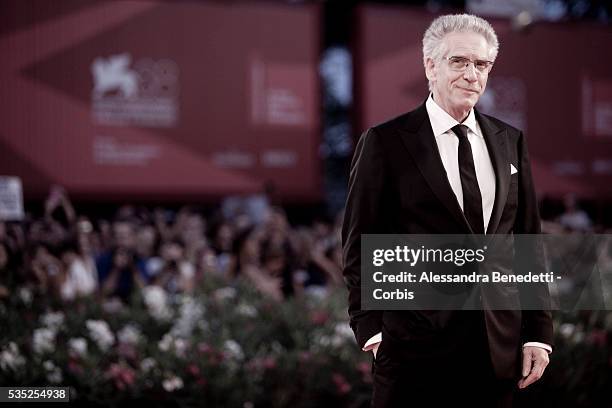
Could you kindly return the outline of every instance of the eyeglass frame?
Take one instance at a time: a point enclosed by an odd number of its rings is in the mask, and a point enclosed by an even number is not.
[[[474,66],[475,72],[483,74],[488,74],[491,70],[494,64],[494,61],[482,60],[479,59],[473,60],[469,58],[460,56],[450,56],[442,58],[447,61],[448,61],[450,69],[457,72],[462,72],[466,71],[470,63]],[[450,67],[451,59],[454,58],[464,60],[467,64],[461,69],[455,69]],[[478,69],[476,65],[477,62],[483,62],[488,65],[482,70]]]

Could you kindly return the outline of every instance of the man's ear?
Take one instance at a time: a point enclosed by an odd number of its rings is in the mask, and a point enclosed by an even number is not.
[[[429,57],[428,57],[424,60],[425,72],[426,76],[429,81],[435,81],[437,67],[433,59]]]

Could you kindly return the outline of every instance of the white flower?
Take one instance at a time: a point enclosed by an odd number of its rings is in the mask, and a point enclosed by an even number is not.
[[[61,312],[48,312],[43,315],[40,318],[42,325],[55,331],[59,330],[63,324],[65,320],[65,315]]]
[[[185,357],[186,353],[189,343],[187,340],[180,338],[176,338],[170,333],[166,333],[163,338],[159,341],[158,346],[161,351],[168,352],[172,348],[175,352],[178,357]]]
[[[55,365],[52,361],[48,360],[46,360],[43,364],[43,366],[47,372],[47,379],[50,383],[54,383],[57,384],[62,382],[63,380],[63,376],[61,371],[60,368]]]
[[[342,345],[347,342],[350,342],[355,340],[353,332],[348,323],[337,323],[334,328],[334,334],[333,338],[335,339],[335,345]]]
[[[224,287],[218,289],[213,292],[213,297],[218,300],[221,301],[231,300],[235,298],[237,294],[237,292],[235,288],[231,287]]]
[[[165,352],[169,351],[169,350],[173,343],[174,339],[172,335],[168,333],[163,336],[163,339],[158,342],[158,346],[160,350]]]
[[[51,383],[58,384],[62,382],[63,380],[63,376],[61,371],[59,368],[47,374],[47,380]]]
[[[335,334],[330,335],[324,334],[320,334],[322,335],[315,336],[315,340],[313,346],[315,350],[319,350],[327,348],[341,348],[345,343],[345,339],[342,337]]]
[[[115,314],[119,313],[123,308],[124,310],[124,306],[121,300],[115,297],[112,298],[108,299],[107,299],[102,302],[102,308],[106,313],[111,314]]]
[[[178,318],[170,332],[176,337],[188,338],[191,337],[194,327],[202,321],[205,309],[201,304],[190,297],[184,297],[180,309]]]
[[[151,371],[157,364],[155,360],[154,359],[150,357],[145,357],[141,362],[140,367],[143,372],[147,373]]]
[[[25,359],[20,353],[17,344],[14,342],[10,342],[8,346],[4,348],[0,354],[0,369],[3,371],[7,371],[9,368],[13,371],[17,370],[20,367],[25,365]]]
[[[311,285],[306,288],[304,292],[306,296],[306,300],[309,305],[317,305],[328,297],[329,291],[327,287],[316,285]]]
[[[106,322],[102,320],[86,320],[86,327],[88,328],[90,337],[97,345],[100,350],[104,352],[106,351],[114,344],[115,340],[114,336]]]
[[[567,339],[571,337],[575,331],[575,325],[571,323],[563,323],[559,328],[559,332],[563,338]]]
[[[150,285],[143,288],[143,297],[147,309],[153,318],[159,321],[166,321],[172,319],[172,313],[168,306],[168,302],[167,295],[163,288],[154,285]]]
[[[43,367],[46,369],[44,370],[50,371],[54,370],[56,367],[56,365],[51,360],[47,360],[43,362]]]
[[[162,383],[163,388],[168,392],[172,392],[178,389],[184,388],[183,387],[183,382],[181,378],[176,376],[172,376],[172,377],[165,379]]]
[[[332,339],[330,336],[326,335],[321,335],[316,337],[315,338],[315,345],[314,343],[315,348],[319,348],[317,346],[324,348],[328,347],[332,345]]]
[[[175,354],[179,357],[185,357],[187,348],[188,348],[188,342],[184,339],[180,338],[176,338],[174,342]]]
[[[238,314],[245,317],[256,317],[258,313],[256,308],[250,304],[244,303],[239,304],[236,309],[237,314]]]
[[[55,349],[55,343],[56,331],[52,329],[48,328],[39,328],[34,331],[33,336],[33,348],[36,354],[42,354],[46,352],[53,352]]]
[[[345,346],[347,342],[355,342],[354,336],[352,331],[347,323],[337,323],[334,327],[333,333],[329,334],[322,330],[317,332],[314,338],[313,347],[317,350],[328,348],[341,348]]]
[[[283,354],[287,351],[286,350],[278,341],[273,341],[271,345],[271,352],[276,355],[278,356],[285,355]]]
[[[77,338],[71,338],[68,343],[70,353],[78,356],[85,357],[87,354],[87,342],[85,338],[79,337]]]
[[[572,340],[573,340],[574,344],[579,344],[583,342],[585,337],[585,333],[580,331],[575,333]]]
[[[139,343],[142,337],[141,331],[135,325],[129,324],[121,329],[117,334],[117,339],[118,337],[119,342],[132,345],[135,345]]]
[[[342,346],[346,343],[346,338],[342,336],[336,335],[338,334],[333,334],[331,337],[331,343],[332,347],[338,348]]]
[[[41,354],[47,352],[51,352],[55,350],[55,341],[57,333],[65,321],[65,315],[61,312],[49,312],[42,315],[39,319],[43,327],[35,330],[33,334],[33,348],[36,354]]]
[[[224,350],[227,352],[228,356],[232,359],[238,360],[242,360],[244,358],[244,354],[242,348],[239,343],[238,343],[234,340],[229,339],[231,340],[226,340],[223,345]]]
[[[32,301],[33,296],[31,291],[29,288],[25,287],[21,287],[19,290],[18,295],[22,302],[26,305],[30,305]]]

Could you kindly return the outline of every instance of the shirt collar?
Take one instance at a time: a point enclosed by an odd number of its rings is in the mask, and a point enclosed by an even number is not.
[[[426,102],[426,108],[430,121],[434,135],[437,137],[449,131],[453,127],[460,123],[451,116],[433,100],[433,94],[430,95]],[[474,110],[475,109],[471,109],[469,114],[462,124],[466,126],[475,134],[482,137],[482,136],[478,130]]]

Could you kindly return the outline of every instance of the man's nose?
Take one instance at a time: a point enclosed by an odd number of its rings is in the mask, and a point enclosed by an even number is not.
[[[470,82],[476,82],[477,80],[477,74],[476,69],[473,63],[469,63],[467,67],[466,67],[464,71],[464,75],[463,75],[466,80]]]

